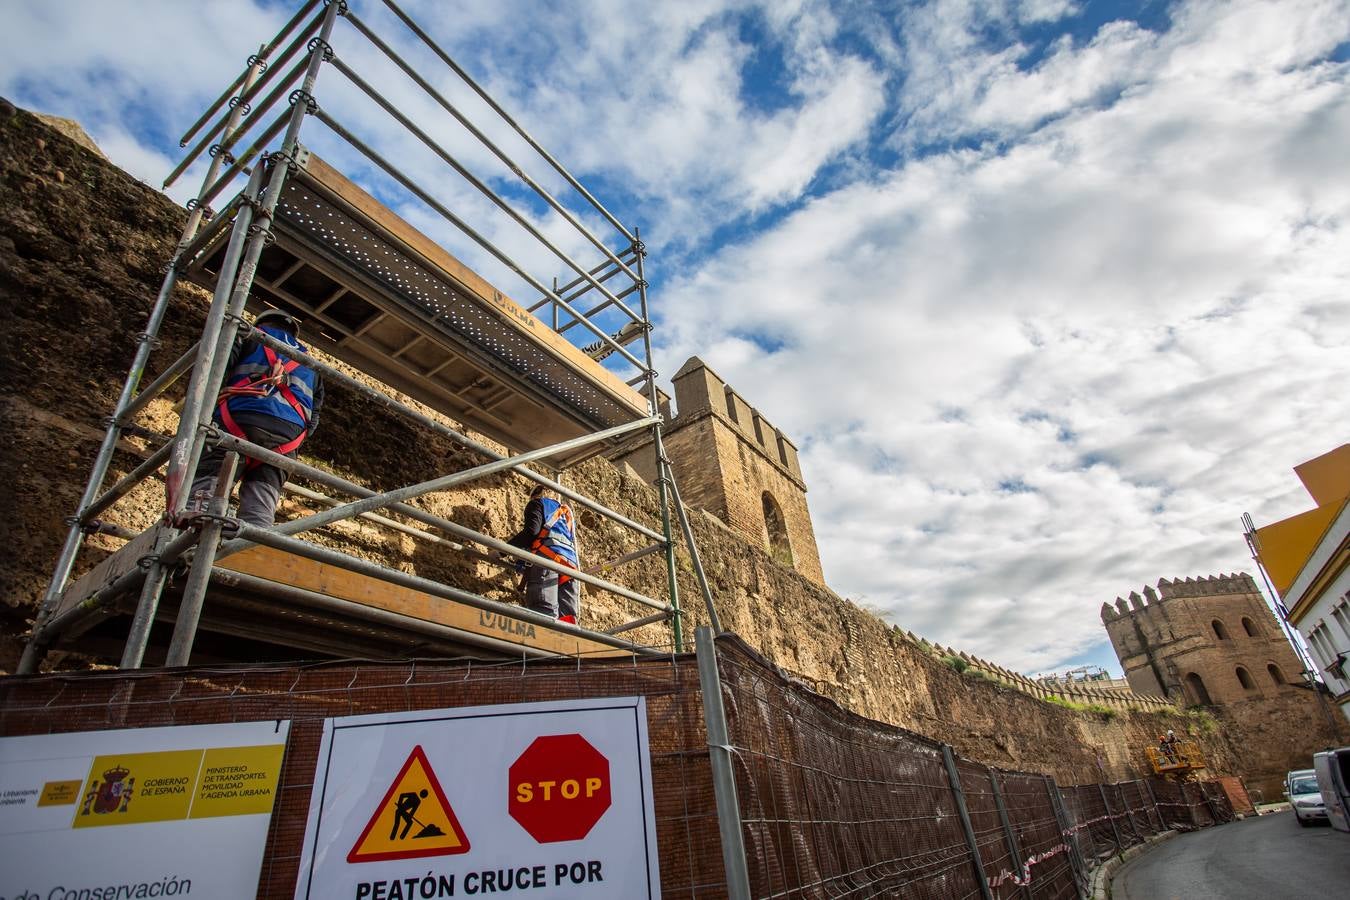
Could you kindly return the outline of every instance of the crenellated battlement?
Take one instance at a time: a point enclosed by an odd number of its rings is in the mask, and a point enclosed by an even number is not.
[[[695,356],[686,361],[672,379],[676,397],[677,413],[670,426],[675,429],[695,418],[711,413],[717,415],[733,427],[745,441],[758,449],[770,463],[784,472],[805,489],[796,447],[784,433],[774,426],[699,358]]]
[[[1246,573],[1235,573],[1228,575],[1212,575],[1197,579],[1190,577],[1171,580],[1164,578],[1157,583],[1163,600],[1179,597],[1190,597],[1233,594],[1258,593],[1258,588],[1252,576]]]
[[[1255,581],[1247,572],[1173,579],[1162,578],[1158,581],[1156,592],[1152,586],[1144,586],[1142,597],[1138,592],[1131,591],[1127,599],[1118,596],[1113,603],[1103,603],[1100,612],[1101,620],[1106,624],[1137,613],[1148,613],[1151,606],[1176,598],[1260,593]]]
[[[965,652],[933,643],[908,631],[899,631],[901,637],[938,658],[958,659],[969,669],[992,681],[1041,699],[1123,710],[1129,709],[1156,712],[1176,709],[1175,704],[1163,697],[1140,693],[1130,688],[1093,686],[1090,682],[1053,683],[1031,678]]]

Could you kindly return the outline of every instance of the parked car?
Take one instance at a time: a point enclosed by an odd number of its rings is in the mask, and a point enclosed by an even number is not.
[[[1299,825],[1305,827],[1316,821],[1327,821],[1328,817],[1314,768],[1287,772],[1285,794],[1294,810]]]
[[[1314,769],[1324,803],[1324,809],[1333,828],[1350,833],[1350,746],[1321,752],[1314,755]]]

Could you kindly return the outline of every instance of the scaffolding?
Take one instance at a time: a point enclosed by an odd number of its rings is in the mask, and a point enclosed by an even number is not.
[[[116,615],[131,615],[120,666],[141,667],[155,620],[174,622],[164,664],[187,665],[199,628],[333,655],[478,654],[497,657],[656,653],[624,633],[668,621],[675,651],[683,650],[674,525],[678,522],[711,623],[718,628],[713,600],[662,440],[644,247],[638,229],[626,227],[392,0],[381,0],[368,23],[343,0],[307,0],[180,139],[187,152],[165,181],[166,188],[196,165],[205,171],[79,502],[18,670],[33,673],[46,652]],[[213,424],[214,400],[236,338],[249,338],[485,460],[479,465],[380,493],[227,432]],[[519,561],[568,574],[588,587],[622,597],[638,614],[606,632],[575,625],[302,539],[304,533],[355,518],[506,569]],[[572,570],[412,504],[416,498],[508,471],[548,489],[637,535],[643,547],[590,570]],[[550,475],[618,447],[644,429],[652,434],[661,522],[643,525],[558,482]],[[252,459],[332,492],[286,485],[322,510],[263,529],[229,515],[232,475]],[[142,389],[141,382],[180,277],[213,295],[199,340]],[[106,524],[101,517],[137,485],[164,469],[164,517],[140,534]],[[530,306],[521,305],[391,208],[394,203],[464,241],[468,252],[536,295]],[[308,344],[374,380],[379,387],[250,326],[245,313],[276,307],[303,320]],[[658,552],[665,559],[667,597],[653,599],[600,575]],[[175,435],[154,435],[136,425],[137,416],[185,375],[187,382]],[[203,453],[214,447],[226,452],[207,511],[189,509],[188,489]],[[128,432],[160,442],[147,459],[105,488],[118,439]],[[455,211],[478,204],[513,224],[512,255]],[[88,534],[111,534],[127,542],[77,580],[71,578]],[[394,397],[396,391],[508,449],[503,453]],[[531,275],[522,258],[554,260],[568,273],[564,285]],[[449,168],[474,201],[450,202],[421,184],[443,184]],[[501,145],[508,141],[528,149],[547,169],[537,180]],[[414,66],[377,32],[375,24],[398,32],[424,59]],[[409,158],[415,146],[434,164],[417,180],[389,160]],[[395,78],[395,93],[418,107],[412,116],[372,84]],[[340,159],[375,184],[369,192],[344,176]],[[315,83],[328,71],[338,78],[321,106]],[[558,241],[535,222],[545,218],[569,237]],[[482,125],[449,98],[469,97]],[[494,168],[493,175],[477,176],[463,157]],[[312,122],[315,142],[301,143],[302,127]],[[564,244],[599,256],[583,263]],[[545,182],[585,212],[565,206]],[[235,192],[217,212],[210,204]]]

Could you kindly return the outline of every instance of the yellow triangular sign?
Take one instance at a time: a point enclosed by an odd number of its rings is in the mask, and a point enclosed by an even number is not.
[[[464,853],[470,849],[470,845],[422,749],[419,744],[411,752],[347,857],[349,863],[395,860]]]

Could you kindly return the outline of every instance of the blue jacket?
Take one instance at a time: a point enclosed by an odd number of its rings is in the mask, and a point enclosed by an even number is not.
[[[277,418],[307,431],[312,431],[317,421],[317,413],[322,400],[322,385],[316,371],[298,364],[288,372],[282,384],[289,390],[275,389],[266,391],[263,396],[237,395],[228,397],[227,404],[231,415],[250,420],[259,415]],[[236,349],[226,384],[227,389],[237,387],[268,375],[273,367],[272,359],[279,359],[283,364],[289,361],[257,341],[246,341]],[[308,349],[284,329],[263,325],[258,329],[303,351]]]

